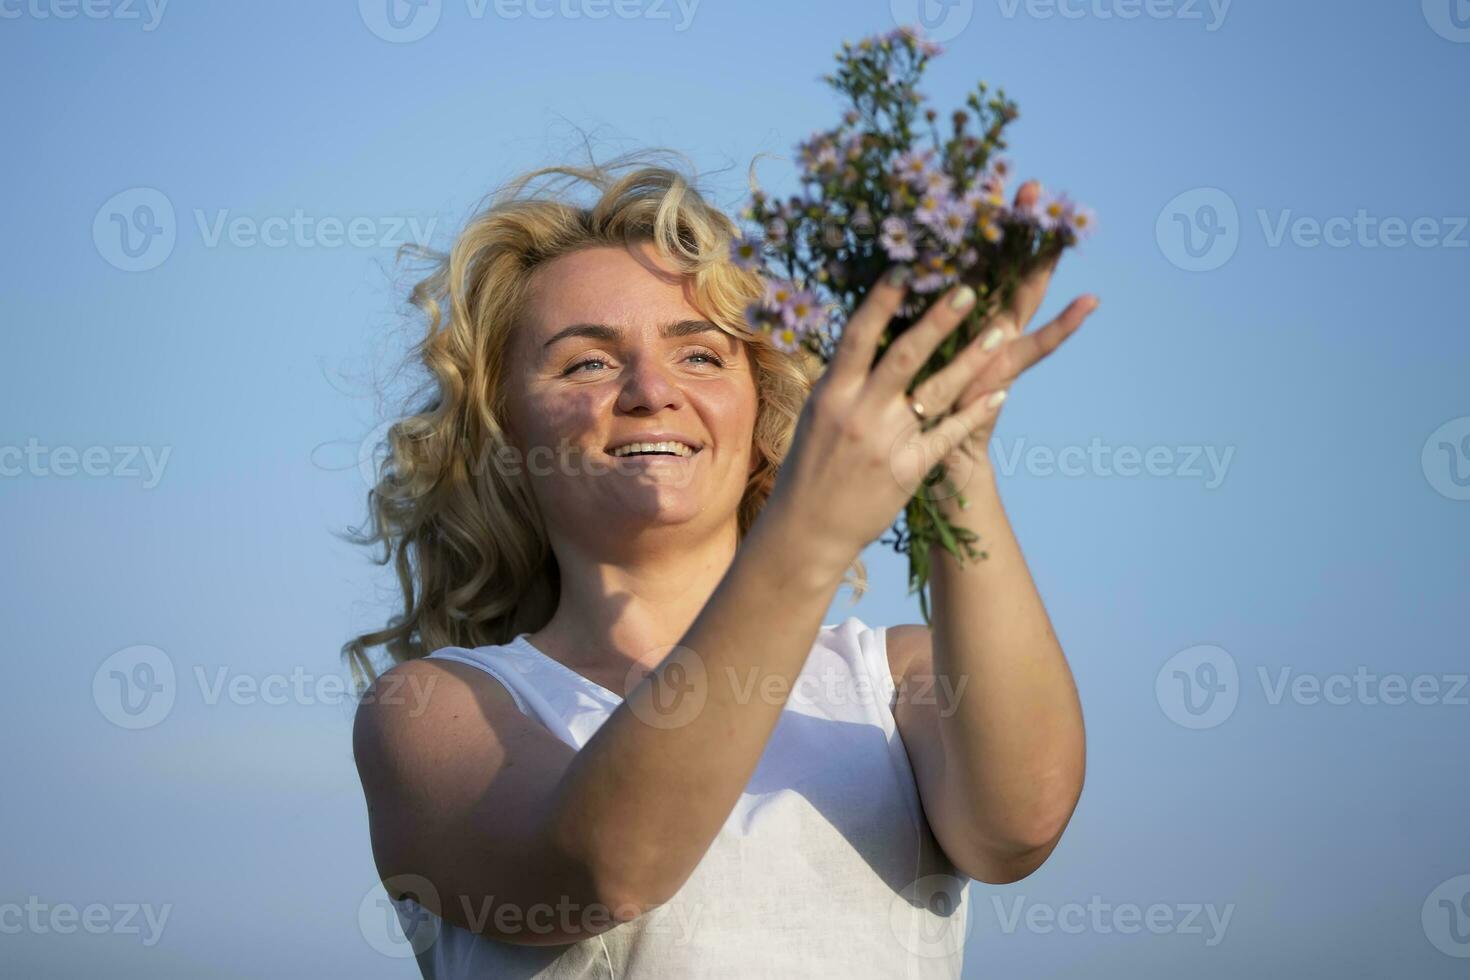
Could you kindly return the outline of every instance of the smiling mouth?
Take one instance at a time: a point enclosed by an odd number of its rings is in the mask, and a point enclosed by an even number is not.
[[[703,446],[699,449],[695,449],[688,456],[668,451],[649,451],[619,454],[605,453],[609,458],[620,461],[631,460],[664,461],[675,461],[682,462],[691,461],[701,453]]]

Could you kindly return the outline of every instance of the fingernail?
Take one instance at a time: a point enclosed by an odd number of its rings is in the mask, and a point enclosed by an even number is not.
[[[1007,394],[1006,390],[1002,389],[996,391],[989,396],[986,403],[988,408],[995,408],[1005,401]]]
[[[951,296],[949,303],[951,310],[962,311],[972,306],[976,298],[976,293],[972,287],[964,285]]]
[[[898,287],[902,286],[907,282],[910,270],[905,266],[898,266],[889,270],[885,277],[886,284],[892,287]]]
[[[1004,332],[1000,327],[996,326],[986,331],[981,341],[981,350],[988,351],[995,347],[1003,340]]]

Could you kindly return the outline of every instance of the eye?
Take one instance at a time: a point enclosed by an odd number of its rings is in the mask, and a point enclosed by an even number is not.
[[[569,375],[578,371],[583,367],[595,363],[606,364],[603,359],[594,357],[580,362],[569,367],[564,373],[564,375]]]
[[[698,350],[691,353],[686,359],[694,357],[702,357],[707,359],[712,362],[715,366],[724,366],[724,361],[720,356],[712,351],[704,350]]]
[[[714,366],[723,367],[724,363],[723,359],[713,351],[705,350],[696,350],[686,356],[686,360],[696,357],[704,358],[712,362]],[[570,375],[578,372],[583,368],[591,364],[606,364],[605,359],[598,357],[590,357],[567,368],[563,375]]]

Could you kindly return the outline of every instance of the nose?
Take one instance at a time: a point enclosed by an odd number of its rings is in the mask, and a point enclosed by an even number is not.
[[[621,412],[634,413],[642,410],[653,415],[664,409],[678,409],[684,404],[684,392],[669,376],[664,366],[654,357],[637,357],[631,363],[617,401],[617,407]]]

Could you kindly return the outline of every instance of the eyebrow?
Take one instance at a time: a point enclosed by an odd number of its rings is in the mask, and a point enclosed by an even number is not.
[[[621,329],[602,324],[586,323],[572,324],[558,332],[542,345],[545,350],[560,341],[572,337],[583,336],[606,341],[615,341],[621,339],[623,333]],[[664,324],[660,329],[660,336],[666,338],[684,337],[711,331],[725,333],[718,326],[707,320],[688,319]]]

